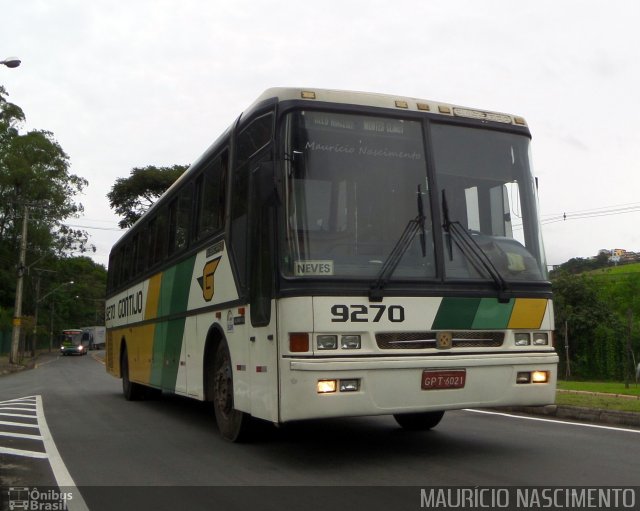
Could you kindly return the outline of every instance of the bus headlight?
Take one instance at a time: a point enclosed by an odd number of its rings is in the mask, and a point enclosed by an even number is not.
[[[321,394],[326,393],[332,393],[336,392],[337,386],[337,380],[319,380],[317,383],[317,393]]]
[[[544,332],[535,332],[537,333],[533,333],[533,345],[538,346],[542,346],[547,345],[549,344],[548,333]]]
[[[316,340],[317,344],[317,350],[336,350],[338,347],[338,339],[337,335],[318,335]]]
[[[549,379],[549,372],[547,371],[533,371],[531,374],[531,379],[532,383],[547,383]]]
[[[526,346],[530,345],[530,334],[528,333],[519,332],[514,334],[514,339],[516,347],[517,346]]]
[[[341,349],[351,350],[352,349],[361,349],[361,335],[342,335],[341,338]]]
[[[550,375],[549,371],[543,371],[537,370],[535,371],[518,372],[516,378],[516,384],[545,383],[549,383]]]
[[[355,392],[359,391],[360,385],[360,379],[341,379],[339,383],[339,388],[340,392]]]

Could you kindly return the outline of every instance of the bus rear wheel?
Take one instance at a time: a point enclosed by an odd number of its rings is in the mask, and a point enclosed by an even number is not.
[[[137,383],[132,382],[129,378],[129,373],[128,354],[126,348],[125,348],[121,356],[121,365],[122,383],[123,393],[126,400],[133,401],[143,399],[145,395],[145,387]]]
[[[214,359],[212,379],[212,397],[215,415],[220,433],[225,440],[233,442],[239,442],[249,440],[252,420],[250,416],[234,408],[233,391],[233,376],[230,355],[226,342],[222,341],[219,345]]]
[[[432,412],[411,413],[405,414],[396,414],[393,416],[397,423],[404,429],[412,431],[424,431],[429,430],[437,426],[443,417],[445,412],[443,411],[436,411]]]

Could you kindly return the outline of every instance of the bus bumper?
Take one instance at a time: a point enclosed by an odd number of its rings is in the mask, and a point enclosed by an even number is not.
[[[555,352],[524,354],[461,355],[436,357],[383,357],[336,359],[285,359],[282,364],[281,379],[280,421],[350,416],[379,415],[480,407],[548,405],[555,402],[558,357]],[[464,374],[464,387],[423,390],[422,380],[425,374],[442,374],[438,371],[450,371],[454,374]],[[545,383],[523,382],[523,375],[544,371],[548,377]],[[319,386],[328,389],[322,382],[336,382],[334,391],[319,393]],[[341,382],[349,383],[341,391]]]

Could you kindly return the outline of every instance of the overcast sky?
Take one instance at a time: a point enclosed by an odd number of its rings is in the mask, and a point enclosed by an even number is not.
[[[106,265],[111,246],[119,237],[116,218],[105,196],[117,178],[128,176],[132,167],[191,163],[264,90],[275,85],[358,90],[396,94],[521,115],[527,119],[533,135],[534,170],[539,178],[544,237],[549,264],[559,264],[575,256],[588,257],[605,247],[640,251],[640,3],[636,0],[571,1],[459,0],[320,0],[305,2],[270,0],[4,0],[0,33],[0,59],[17,55],[23,64],[14,70],[0,65],[0,81],[10,93],[9,100],[22,107],[27,117],[26,129],[49,129],[70,157],[71,172],[87,179],[90,184],[79,199],[85,207],[85,216],[70,223],[86,228],[98,250],[93,259]]]

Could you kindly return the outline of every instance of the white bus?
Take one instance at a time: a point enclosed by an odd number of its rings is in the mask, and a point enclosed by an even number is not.
[[[428,429],[437,425],[446,410],[507,405],[542,405],[554,402],[558,358],[552,345],[553,311],[539,224],[536,184],[531,169],[529,128],[522,117],[403,97],[332,90],[276,88],[263,93],[116,244],[110,255],[107,304],[107,371],[122,379],[125,398],[136,399],[161,390],[212,402],[221,436],[235,442],[247,437],[256,418],[275,423],[317,418],[390,414],[406,429]]]

